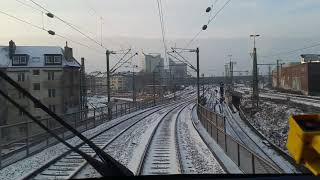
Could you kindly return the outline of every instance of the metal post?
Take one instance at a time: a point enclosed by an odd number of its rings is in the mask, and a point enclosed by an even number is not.
[[[3,140],[2,131],[2,127],[0,127],[0,168],[2,168],[2,144]]]
[[[129,101],[129,114],[131,111],[131,103]]]
[[[94,127],[96,127],[96,111],[94,107]]]
[[[133,94],[133,102],[135,105],[136,101],[136,94],[135,90],[136,92],[135,87],[135,73],[133,69],[133,78],[132,82]]]
[[[26,148],[27,153],[27,157],[29,154],[29,135],[30,137],[29,132],[29,123],[27,117],[26,119],[26,142],[27,150]]]
[[[197,58],[197,101],[199,105],[200,101],[200,88],[199,85],[200,87],[199,80],[199,71],[200,73],[199,66],[199,50],[198,46],[196,50]]]
[[[268,80],[271,86],[272,86],[272,78],[271,65],[269,65],[268,70],[268,76],[269,74]]]
[[[204,82],[205,84],[204,79],[204,74],[202,74],[202,89],[203,93],[202,96],[204,99]]]
[[[49,135],[50,134],[46,133],[47,138],[46,139],[46,144],[48,147],[49,143]],[[49,130],[50,129],[49,124],[49,118],[47,118],[46,121],[46,126]]]
[[[111,100],[110,87],[110,72],[109,61],[109,57],[111,53],[108,49],[106,52],[106,56],[107,72],[107,88],[108,104],[108,119],[111,120],[112,118],[112,111],[110,105]]]
[[[255,169],[254,156],[255,155],[251,154],[251,158],[252,168],[252,173],[255,174]]]
[[[115,108],[116,106],[116,115],[114,116],[118,117],[118,104],[116,104]]]
[[[257,35],[251,35],[249,36],[254,38],[253,56],[253,75],[252,86],[253,91],[252,96],[252,108],[258,108],[259,106],[259,94],[258,79],[257,58],[256,45],[255,47],[256,41],[255,43],[255,38],[261,36],[256,34]]]
[[[154,98],[156,98],[155,93],[156,93],[155,88],[155,72],[153,72],[153,103],[155,107],[156,103],[156,99]]]
[[[277,82],[276,87],[279,88],[280,84],[280,70],[279,61],[280,61],[278,58],[277,63]]]
[[[239,164],[237,164],[240,168],[240,146],[238,142],[237,145],[237,163]]]

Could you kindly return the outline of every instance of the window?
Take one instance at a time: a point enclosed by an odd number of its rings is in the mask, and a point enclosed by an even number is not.
[[[40,108],[40,106],[39,105],[34,103],[34,108]]]
[[[24,116],[24,115],[23,111],[19,110],[19,116]]]
[[[54,80],[54,72],[48,72],[48,80]]]
[[[12,65],[15,66],[22,66],[27,65],[28,56],[26,55],[14,55],[12,58]]]
[[[48,96],[51,97],[55,97],[56,95],[56,89],[48,89]]]
[[[27,63],[27,59],[26,56],[20,56],[20,64],[26,64]]]
[[[25,97],[26,96],[22,93],[20,91],[18,95],[19,99],[24,99]]]
[[[49,109],[53,112],[55,113],[56,109],[55,105],[49,105]]]
[[[24,82],[25,80],[25,74],[23,73],[18,73],[18,82]]]
[[[62,56],[59,54],[49,54],[45,55],[45,64],[48,65],[61,65],[62,63]]]
[[[54,63],[57,64],[61,64],[61,56],[54,56]]]
[[[13,56],[13,64],[19,64],[20,60],[19,62],[19,56]]]
[[[40,90],[40,83],[34,83],[33,86],[33,90]]]
[[[40,70],[33,70],[33,75],[40,75]]]
[[[48,64],[53,64],[53,56],[45,56],[45,63]]]

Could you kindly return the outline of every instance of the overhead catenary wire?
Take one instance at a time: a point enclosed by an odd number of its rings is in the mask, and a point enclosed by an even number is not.
[[[45,28],[31,23],[25,20],[19,18],[13,15],[12,15],[0,10],[0,13],[12,18],[13,19],[18,20],[16,21],[22,22],[31,26],[40,30],[45,31],[50,34],[53,35],[55,35],[66,40],[67,40],[71,41],[79,45],[86,47],[99,53],[100,55],[102,52],[94,48],[79,42],[66,37],[62,35],[58,34],[55,32],[51,30],[45,29]]]
[[[281,55],[286,54],[290,54],[300,51],[312,48],[319,46],[320,46],[320,43],[316,43],[316,44],[311,45],[296,49],[288,51],[281,52],[269,55],[263,55],[259,57],[263,58],[267,58],[271,57],[270,58]]]
[[[101,24],[101,35],[100,40],[101,42],[99,42],[85,33],[81,30],[80,29],[80,28],[73,24],[65,20],[58,16],[57,16],[40,4],[33,0],[28,0],[31,2],[35,5],[41,9],[39,9],[34,7],[26,3],[19,1],[21,0],[15,0],[18,2],[23,4],[24,5],[34,9],[41,12],[43,17],[43,13],[45,13],[48,17],[53,18],[55,18],[54,17],[62,22],[74,30],[78,32],[85,37],[94,43],[101,47],[105,49],[109,49],[103,45],[102,43],[102,21]],[[121,46],[123,46],[119,43],[115,43],[113,40],[109,39],[112,42]],[[92,8],[92,6],[90,6],[95,13],[98,14],[97,11]],[[101,22],[102,20],[102,16],[100,16]],[[94,34],[95,33],[89,32],[90,34]],[[44,27],[44,24],[43,25]]]
[[[160,22],[162,34],[162,39],[164,47],[164,51],[165,51],[164,53],[166,61],[168,60],[167,57],[167,47],[165,37],[165,27],[163,15],[162,5],[161,0],[157,0],[157,5],[158,9],[159,13],[158,11]]]
[[[30,5],[31,4],[28,4],[20,0],[14,0],[25,6],[38,11],[44,13],[44,11],[42,11],[42,10]]]
[[[49,17],[54,17],[64,23],[71,28],[87,38],[87,39],[91,40],[91,41],[99,46],[104,47],[102,48],[107,49],[107,47],[103,46],[102,43],[100,43],[88,35],[84,33],[76,27],[71,23],[63,19],[58,16],[53,14],[52,12],[48,10],[38,3],[33,0],[28,0],[30,1],[45,11]]]
[[[227,0],[221,8],[209,19],[206,25],[208,26],[219,14],[231,1],[232,0]],[[185,44],[187,45],[183,48],[188,48],[195,39],[200,35],[203,30],[201,28],[200,31],[187,43]]]

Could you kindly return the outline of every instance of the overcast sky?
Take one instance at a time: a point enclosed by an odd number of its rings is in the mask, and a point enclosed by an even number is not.
[[[259,58],[259,62],[273,62],[278,58],[282,58],[288,61],[298,61],[300,53],[318,53],[318,47],[296,52],[291,54],[283,54],[269,57],[273,54],[287,51],[318,43],[320,39],[319,33],[320,25],[319,21],[320,0],[232,0],[209,26],[207,30],[202,32],[189,48],[200,46],[201,71],[209,75],[221,75],[224,69],[224,65],[228,60],[228,55],[233,54],[232,58],[239,63],[235,66],[235,70],[251,70],[251,62],[249,54],[253,44],[248,34],[257,33],[262,35],[257,41],[259,56],[270,56],[266,58]],[[102,21],[102,42],[105,47],[114,50],[131,47],[136,51],[142,50],[146,53],[164,52],[156,0],[34,0],[54,14],[75,25],[85,33],[99,42],[101,41],[101,23]],[[28,0],[0,0],[1,5],[0,11],[13,15],[41,27],[54,31],[59,34],[87,45],[96,50],[89,49],[69,41],[69,45],[74,48],[74,56],[78,58],[83,57],[87,59],[87,71],[105,70],[105,62],[104,49],[93,43],[77,32],[71,29],[59,20],[46,17],[39,11],[24,5],[20,2],[25,3],[34,7],[40,9]],[[217,0],[162,0],[167,46],[183,47],[201,28],[208,21],[210,14],[205,13],[205,9]],[[56,36],[51,36],[45,32],[18,21],[0,13],[0,45],[7,45],[10,39],[15,41],[17,45],[37,45],[64,46],[66,40]],[[213,9],[213,14],[222,7],[226,0],[218,0]],[[184,54],[194,65],[195,57],[189,54]],[[116,58],[112,56],[112,63],[116,62]],[[136,57],[135,64],[140,57]]]

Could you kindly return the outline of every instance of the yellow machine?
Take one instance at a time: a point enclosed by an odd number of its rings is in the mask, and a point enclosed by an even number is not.
[[[318,176],[320,175],[320,115],[292,115],[289,119],[289,126],[290,128],[288,136],[287,147],[291,155],[295,160],[299,164],[303,164],[314,174]]]

